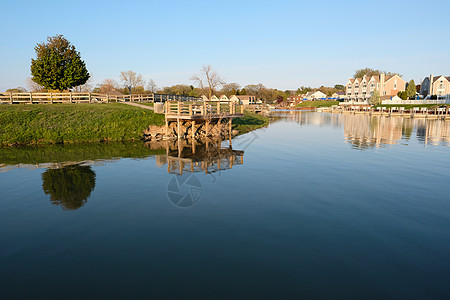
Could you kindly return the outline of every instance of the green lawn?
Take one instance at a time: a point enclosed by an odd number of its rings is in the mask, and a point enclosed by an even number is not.
[[[334,105],[339,105],[339,101],[333,101],[320,100],[316,101],[303,101],[303,102],[296,105],[295,107],[330,107]]]
[[[51,144],[114,141],[136,140],[142,138],[142,132],[150,125],[164,125],[164,115],[155,114],[149,110],[117,103],[108,104],[66,104],[32,105],[0,105],[0,145]]]
[[[247,133],[253,130],[267,126],[269,123],[269,118],[263,116],[253,112],[247,111],[245,111],[245,114],[243,118],[239,118],[233,119],[233,129],[239,130],[239,134],[242,134]]]
[[[136,102],[136,103],[147,106],[154,107],[154,103],[150,102]]]

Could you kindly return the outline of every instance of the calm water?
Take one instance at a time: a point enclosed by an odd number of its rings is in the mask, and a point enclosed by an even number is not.
[[[268,127],[234,139],[230,150],[227,143],[195,144],[180,142],[147,145],[133,144],[51,147],[36,149],[0,149],[0,299],[56,299],[197,298],[204,299],[351,298],[450,298],[450,122],[316,113],[283,113]]]

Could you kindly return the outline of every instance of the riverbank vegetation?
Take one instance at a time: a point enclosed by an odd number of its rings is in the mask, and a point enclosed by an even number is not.
[[[164,125],[164,115],[156,114],[149,110],[121,104],[113,103],[109,104],[63,104],[41,105],[0,105],[0,142],[2,146],[15,145],[44,144],[57,144],[114,141],[122,141],[139,140],[142,136],[142,131],[150,125]]]
[[[240,134],[244,134],[249,132],[269,125],[269,118],[258,114],[253,112],[245,111],[244,117],[242,118],[237,118],[233,119],[233,129],[238,130]]]
[[[339,101],[333,101],[319,100],[317,101],[305,101],[296,105],[296,107],[330,107],[334,105],[339,105]]]

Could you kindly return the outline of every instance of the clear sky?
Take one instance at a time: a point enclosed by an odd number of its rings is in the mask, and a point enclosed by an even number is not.
[[[1,0],[0,36],[0,91],[19,86],[26,86],[26,80],[30,75],[30,58],[35,57],[34,46],[50,36],[62,33],[80,52],[96,84],[109,77],[119,81],[119,71],[130,69],[143,75],[146,80],[153,78],[159,87],[177,84],[192,84],[189,78],[203,66],[210,63],[227,82],[236,82],[242,85],[262,83],[269,88],[295,89],[303,85],[315,87],[346,83],[357,68],[369,67],[402,73],[406,80],[413,79],[418,81],[431,73],[450,76],[450,38],[449,23],[450,1],[383,1],[261,1],[94,1],[38,1]]]

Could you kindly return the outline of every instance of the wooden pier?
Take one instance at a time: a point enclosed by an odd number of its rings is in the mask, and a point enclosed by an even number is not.
[[[232,132],[232,118],[244,117],[244,106],[233,102],[205,101],[197,102],[166,101],[164,110],[166,123],[165,126],[166,136],[174,134],[179,138],[186,137],[190,137],[194,138],[202,133],[206,136],[212,135],[216,136],[223,135],[224,131],[230,136]]]

